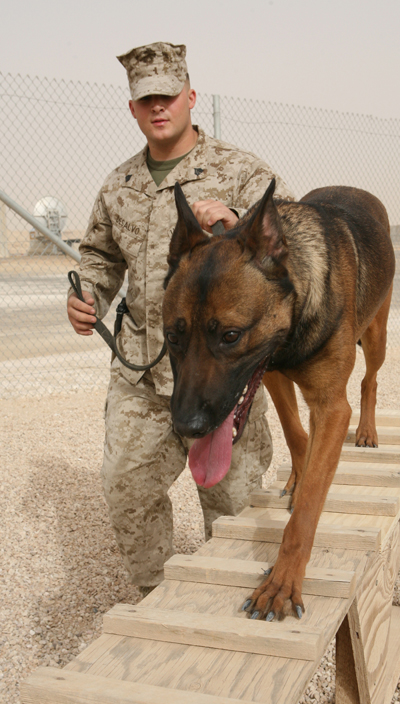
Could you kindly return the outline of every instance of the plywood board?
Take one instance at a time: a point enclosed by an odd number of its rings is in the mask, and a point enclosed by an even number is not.
[[[251,704],[241,700],[161,687],[145,684],[63,670],[51,667],[41,667],[21,685],[21,696],[24,704],[161,704],[235,704]]]
[[[384,445],[396,445],[400,444],[400,427],[396,425],[397,426],[382,426],[377,429],[378,435],[378,442],[379,446]],[[357,426],[353,425],[350,425],[348,431],[345,441],[347,443],[355,443],[356,439],[356,432]]]
[[[379,612],[373,626],[380,632],[388,620],[380,598],[376,610],[373,602],[376,580],[382,595],[388,592],[397,563],[387,571],[389,586],[371,571],[365,572],[366,562],[370,566],[374,560],[385,560],[385,554],[366,552],[380,545],[390,551],[397,517],[340,513],[337,505],[322,514],[306,577],[304,599],[306,612],[300,622],[290,612],[282,623],[253,622],[240,608],[256,581],[265,578],[261,571],[274,563],[289,514],[279,503],[279,508],[246,508],[238,518],[217,519],[215,536],[193,556],[175,556],[166,567],[166,579],[139,606],[119,605],[105,616],[105,633],[62,670],[49,668],[30,677],[22,691],[22,704],[164,704],[296,704],[318,664],[320,656],[346,615],[354,589],[359,596],[360,614],[369,623],[371,613]],[[400,486],[400,448],[393,445],[377,449],[345,447],[331,491],[342,508],[350,497],[372,509],[386,497],[392,506],[396,503]],[[390,665],[379,674],[372,704],[390,704],[389,690],[395,688],[400,661],[400,619],[396,613],[385,656]],[[388,415],[385,423],[389,431],[400,426],[400,416]],[[287,481],[288,467],[278,471],[280,481]],[[367,656],[376,650],[367,639]],[[237,535],[230,529],[232,520],[238,525]],[[326,596],[320,596],[319,589],[326,590]]]
[[[351,444],[344,444],[342,448],[340,459],[343,461],[351,461],[371,463],[374,462],[382,463],[399,464],[399,446],[394,444],[388,445],[383,445],[377,448],[363,447],[356,447]]]
[[[328,547],[338,547],[338,531],[349,529],[350,532],[356,531],[360,531],[359,537],[361,541],[358,547],[366,549],[368,538],[362,531],[380,531],[380,549],[382,549],[391,533],[398,517],[375,516],[356,514],[350,514],[331,512],[323,512],[320,517],[319,524],[317,530],[317,536],[320,529],[326,534],[326,540],[330,541],[325,544],[321,536],[313,544],[317,546]],[[290,515],[287,509],[253,508],[247,506],[237,518],[253,518],[256,520],[274,520],[282,521],[286,524],[289,519]],[[358,549],[350,546],[355,544],[356,540],[349,542],[345,539],[343,543],[344,548]],[[329,532],[333,533],[329,539]],[[353,533],[355,539],[357,533]]]
[[[400,427],[400,415],[399,411],[390,409],[383,409],[376,412],[376,424],[378,431],[383,426],[395,426]],[[355,411],[351,416],[350,425],[358,426],[360,415],[359,411]]]
[[[358,658],[358,652],[354,652],[350,631],[348,614],[346,616],[336,634],[336,675],[335,704],[361,704],[360,699],[359,682],[365,682],[365,668],[362,659]],[[370,704],[370,699],[368,690],[364,686],[363,691],[364,700],[362,704]]]
[[[145,640],[121,637],[119,646],[106,653],[86,671],[88,675],[103,676],[112,679],[124,679],[129,683],[153,684],[152,680],[166,681],[165,689],[185,691],[186,697],[185,704],[192,704],[191,697],[200,694],[223,697],[235,701],[239,700],[244,704],[248,702],[259,704],[297,704],[307,683],[312,676],[316,666],[313,662],[226,651],[167,643],[152,643],[155,647],[153,652]],[[164,704],[164,700],[159,698],[155,704]],[[138,647],[142,643],[142,650]]]
[[[386,656],[384,672],[376,686],[372,694],[372,704],[390,704],[392,700],[400,675],[400,607],[391,606],[391,621],[388,646]]]
[[[336,495],[353,495],[357,497],[359,496],[366,500],[370,497],[393,497],[400,498],[400,487],[371,486],[367,484],[362,485],[340,484],[339,483],[331,486],[331,491]],[[285,482],[276,480],[271,486],[270,488],[276,488],[280,490],[285,487]],[[356,467],[361,466],[357,463],[349,463]]]
[[[281,543],[284,529],[289,519],[271,519],[262,517],[252,518],[245,516],[243,511],[240,517],[225,516],[218,518],[213,524],[213,536],[227,538],[236,538],[244,540],[262,540]],[[379,548],[381,540],[381,532],[379,528],[353,528],[335,524],[326,525],[319,523],[314,540],[314,546],[334,547],[344,545],[349,549],[358,549],[362,548],[375,550]]]
[[[400,464],[366,463],[360,463],[352,461],[341,461],[338,465],[332,484],[342,484],[358,486],[363,486],[400,488]],[[291,465],[287,464],[282,464],[277,471],[277,480],[287,482],[291,472]]]
[[[213,648],[153,641],[142,638],[104,635],[86,649],[66,667],[71,670],[170,688],[230,697],[263,704],[296,704],[319,662],[231,651]],[[242,618],[249,623],[247,615],[238,611],[242,603],[249,595],[248,589],[243,588],[164,580],[142,603],[151,608],[174,609],[196,614],[235,615],[235,620]],[[296,629],[299,625],[318,629],[324,633],[325,645],[333,637],[348,608],[348,601],[344,599],[304,595],[306,611],[301,622],[291,614],[286,617],[285,623]],[[318,550],[320,557],[320,564],[328,567],[330,559],[352,568],[358,565],[365,555],[362,551]],[[279,546],[251,542],[211,539],[200,550],[221,550],[223,545],[236,550],[238,546],[247,547],[247,552],[251,553],[256,545],[261,551],[270,548],[275,551]]]
[[[304,660],[314,660],[322,655],[324,636],[319,629],[290,624],[260,621],[255,621],[250,619],[198,614],[174,610],[160,609],[138,605],[118,604],[104,616],[103,627],[104,632],[119,635],[130,636],[161,641],[243,652],[294,658]]]
[[[367,677],[371,698],[375,689],[384,673],[388,647],[393,589],[399,567],[399,551],[400,543],[399,524],[397,524],[385,551],[376,555],[369,565],[357,589],[357,597],[355,601],[359,617],[359,626],[357,630],[362,643],[367,673]]]
[[[213,557],[227,559],[236,559],[250,561],[254,560],[267,564],[274,564],[277,558],[280,545],[276,543],[253,541],[245,541],[237,539],[225,539],[215,537],[208,541],[196,552],[196,556]],[[342,547],[326,549],[314,546],[311,552],[309,567],[325,570],[343,570],[359,574],[363,572],[367,552],[363,550],[348,550]]]
[[[227,559],[216,557],[204,557],[196,555],[174,555],[164,566],[164,574],[166,579],[232,586],[247,587],[253,589],[257,588],[265,578],[264,571],[270,567],[269,563],[249,560]],[[323,569],[314,568],[308,566],[303,584],[303,594],[314,594],[322,596],[331,596],[349,599],[355,593],[356,575],[354,571]]]
[[[323,510],[330,512],[370,515],[392,516],[396,516],[399,511],[400,505],[400,499],[399,495],[389,496],[369,495],[353,492],[346,494],[337,491],[333,488],[329,492]],[[264,490],[257,490],[251,493],[249,499],[250,506],[260,507],[283,508],[289,508],[291,499],[289,494],[282,496],[282,488],[274,485]]]

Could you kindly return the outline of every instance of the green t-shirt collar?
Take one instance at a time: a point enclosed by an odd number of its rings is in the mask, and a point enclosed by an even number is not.
[[[158,188],[161,183],[175,167],[189,154],[191,150],[187,153],[174,159],[163,161],[158,161],[152,158],[148,149],[146,160],[149,171]]]

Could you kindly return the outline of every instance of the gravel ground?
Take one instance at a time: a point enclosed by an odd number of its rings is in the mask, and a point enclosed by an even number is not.
[[[136,603],[139,599],[138,589],[128,583],[109,524],[105,502],[102,495],[99,475],[102,453],[103,429],[103,408],[106,390],[58,392],[53,387],[53,393],[38,397],[23,398],[19,396],[0,400],[2,446],[1,469],[2,490],[0,500],[3,538],[1,542],[0,663],[0,700],[6,704],[20,704],[19,683],[40,665],[63,666],[101,634],[102,615],[118,602]],[[175,550],[191,554],[204,542],[202,519],[196,492],[187,469],[170,491],[175,513]],[[301,701],[302,704],[326,704],[334,702],[335,682],[334,673],[335,663],[334,646],[331,645]],[[400,377],[400,350],[388,350],[386,366],[380,372],[378,408],[399,408],[397,381]],[[269,416],[274,442],[274,459],[265,479],[266,486],[273,478],[277,466],[289,457],[275,411],[271,406]],[[349,399],[354,409],[358,407],[360,381],[364,371],[363,357],[359,352],[355,369],[349,384]],[[395,602],[400,603],[399,581],[395,588]],[[400,702],[399,687],[392,702]]]

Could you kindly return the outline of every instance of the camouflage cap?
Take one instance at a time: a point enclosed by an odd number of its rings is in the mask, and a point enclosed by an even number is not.
[[[127,71],[131,95],[133,100],[138,100],[148,95],[156,94],[174,96],[179,94],[182,90],[187,77],[186,52],[186,45],[175,45],[168,43],[159,42],[135,48],[129,52],[117,57]]]

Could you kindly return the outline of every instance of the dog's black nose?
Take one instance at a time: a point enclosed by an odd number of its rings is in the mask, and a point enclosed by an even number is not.
[[[209,419],[201,414],[197,414],[189,418],[173,418],[174,426],[175,431],[181,436],[189,438],[201,438],[208,434],[211,430]]]

